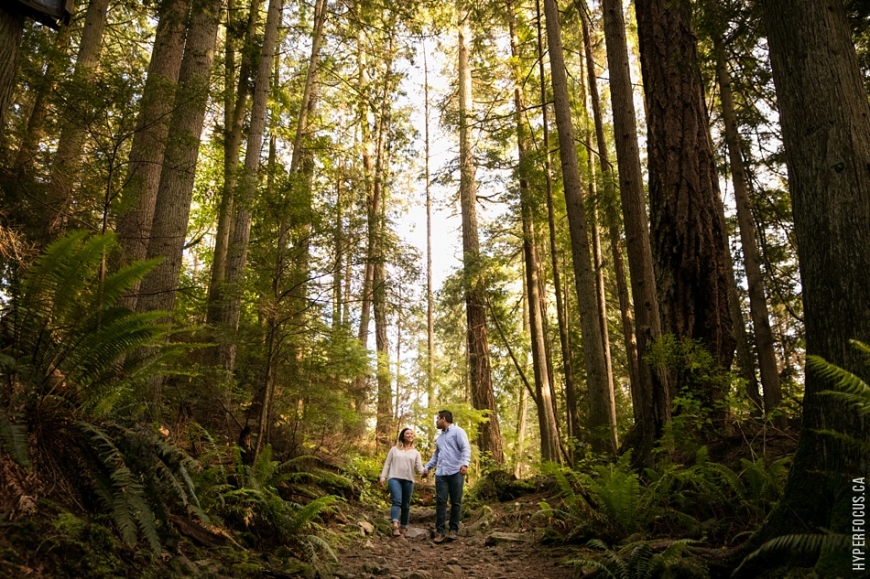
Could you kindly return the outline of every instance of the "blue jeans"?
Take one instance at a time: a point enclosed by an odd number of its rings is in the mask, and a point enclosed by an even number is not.
[[[388,480],[388,486],[391,496],[392,503],[390,512],[392,521],[400,521],[401,527],[407,527],[409,520],[410,502],[414,486],[414,482],[410,480],[392,478]]]
[[[436,534],[441,535],[445,534],[445,524],[447,516],[447,502],[449,497],[451,505],[449,523],[449,531],[458,532],[461,515],[461,507],[464,485],[464,475],[457,473],[444,476],[436,476],[435,480],[436,494]]]

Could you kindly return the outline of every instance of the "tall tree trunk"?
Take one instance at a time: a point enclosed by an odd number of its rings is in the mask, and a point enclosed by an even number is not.
[[[723,371],[730,369],[735,347],[729,297],[725,234],[717,214],[719,193],[715,157],[708,135],[708,120],[697,56],[697,42],[692,30],[692,6],[690,0],[651,0],[636,4],[642,69],[648,112],[650,195],[652,246],[656,263],[657,287],[663,310],[663,326],[678,339],[699,340]],[[689,388],[714,417],[714,426],[721,426],[727,416],[726,389],[719,385],[691,384],[682,376],[680,386]]]
[[[546,23],[556,115],[559,137],[559,145],[570,234],[581,328],[583,339],[583,352],[586,369],[590,409],[590,425],[592,432],[592,447],[595,452],[616,453],[616,426],[612,419],[613,411],[608,387],[603,344],[597,313],[597,301],[587,221],[583,201],[582,187],[576,151],[567,82],[567,77],[561,43],[559,15],[555,0],[544,0]]]
[[[800,268],[806,328],[806,353],[838,365],[870,383],[870,368],[849,340],[870,343],[870,286],[867,282],[870,258],[870,171],[870,121],[867,100],[842,3],[817,0],[799,2],[765,0],[762,4],[785,149]],[[806,371],[802,431],[783,497],[760,533],[762,539],[785,533],[828,532],[852,534],[853,496],[849,478],[870,476],[868,454],[857,445],[845,445],[820,431],[832,428],[866,445],[870,440],[870,422],[847,403],[820,393],[832,384],[813,370]],[[842,551],[830,550],[815,568],[822,577],[850,576],[850,557]]]
[[[528,154],[530,137],[524,117],[525,106],[522,91],[523,75],[519,65],[520,57],[516,18],[511,0],[507,0],[506,6],[509,25],[514,81],[514,114],[517,134],[518,160],[517,175],[519,183],[526,279],[526,290],[529,318],[529,329],[535,385],[536,398],[540,403],[538,410],[542,461],[561,462],[559,450],[559,436],[552,398],[550,374],[547,367],[545,345],[546,336],[543,325],[544,309],[541,303],[540,290],[541,286],[537,242],[535,233],[532,195],[527,176],[531,161]]]
[[[67,115],[63,120],[60,136],[51,171],[51,182],[46,191],[45,206],[43,213],[46,239],[50,239],[60,230],[64,229],[68,214],[68,207],[72,199],[73,190],[81,165],[82,150],[87,136],[88,128],[82,123],[88,109],[87,99],[82,95],[93,78],[99,63],[99,57],[109,0],[91,0],[88,6],[73,76],[74,90],[80,91],[79,96],[65,106]]]
[[[470,13],[462,0],[458,1],[459,20],[458,67],[459,79],[459,141],[460,193],[463,240],[463,261],[467,326],[467,347],[472,403],[477,410],[488,410],[488,421],[481,424],[478,439],[480,450],[491,454],[493,460],[499,463],[504,461],[497,409],[492,386],[487,336],[485,301],[485,287],[481,269],[476,209],[477,202],[475,169],[469,124],[473,113],[472,88],[472,78],[469,60],[471,37],[469,20]]]
[[[125,264],[144,259],[148,251],[166,140],[169,133],[169,122],[172,115],[184,48],[190,4],[187,0],[163,0],[159,10],[159,19],[147,77],[130,154],[126,182],[121,198],[123,205],[116,228],[121,251],[121,262]],[[135,309],[136,287],[124,298],[125,306]]]
[[[380,96],[381,108],[377,124],[377,135],[375,143],[375,153],[372,218],[369,225],[370,229],[373,267],[372,290],[372,307],[374,316],[377,359],[376,364],[377,399],[376,438],[379,445],[388,446],[391,437],[392,423],[391,401],[392,397],[386,311],[387,305],[385,269],[386,264],[385,237],[386,232],[385,185],[388,181],[387,176],[388,161],[386,147],[391,129],[391,78],[393,67],[392,57],[388,55],[382,91]],[[393,55],[393,40],[392,27],[394,23],[390,22],[389,41],[386,54]]]
[[[228,69],[225,74],[227,89],[224,108],[224,184],[222,188],[207,304],[207,323],[212,324],[220,324],[225,306],[224,285],[226,281],[226,267],[229,244],[231,238],[235,208],[234,198],[239,170],[239,158],[251,72],[254,64],[250,56],[242,56],[235,94],[232,88],[234,75],[230,67],[234,61],[235,43],[229,30],[227,30],[226,63]],[[262,0],[251,0],[244,43],[243,54],[251,51],[256,35],[257,22]],[[233,339],[226,333],[226,328],[222,328],[224,334],[219,337],[221,344],[217,350],[226,370],[226,363],[229,359],[228,340]],[[228,10],[228,28],[232,23],[232,12]]]
[[[196,168],[209,91],[209,80],[217,32],[221,4],[221,0],[209,0],[200,4],[191,19],[180,74],[175,108],[170,125],[170,138],[167,143],[164,157],[167,161],[161,173],[147,257],[163,259],[156,268],[143,280],[137,306],[138,311],[171,311],[174,306],[186,235]],[[158,375],[151,381],[153,413],[159,413],[162,390],[162,379]]]
[[[357,336],[363,350],[367,350],[370,321],[374,266],[373,258],[374,242],[373,236],[376,228],[375,218],[377,214],[375,206],[379,200],[374,197],[370,128],[372,124],[372,116],[364,99],[360,99],[359,110],[360,144],[363,173],[367,221],[366,251],[360,300],[361,304],[359,328]],[[360,93],[366,96],[370,83],[367,55],[365,49],[366,41],[365,32],[361,29],[358,34],[357,43]],[[368,395],[368,374],[355,378],[353,388],[356,410],[360,415],[364,412]]]
[[[540,8],[540,0],[536,0],[536,32],[538,64],[540,80],[542,120],[544,164],[544,169],[546,189],[549,245],[553,275],[554,292],[556,297],[556,304],[565,387],[568,438],[576,439],[579,435],[579,412],[568,331],[567,310],[564,305],[558,250],[557,244],[552,176],[550,156],[548,106],[544,60],[542,24],[542,16]]]
[[[432,210],[430,164],[430,127],[428,65],[424,44],[423,54],[424,66],[424,103],[425,125],[425,183],[426,205],[426,257],[427,261],[426,286],[427,316],[427,403],[430,411],[437,407],[437,403],[434,379],[435,372],[434,365],[434,305],[432,275]],[[434,444],[434,431],[430,424],[427,428],[430,433],[430,442]]]
[[[618,225],[620,221],[616,203],[615,179],[612,173],[612,166],[605,137],[600,104],[600,99],[595,72],[595,64],[587,14],[579,0],[574,1],[580,15],[583,32],[584,51],[586,56],[589,91],[599,159],[605,185],[604,198],[610,245],[619,302],[631,391],[635,392],[638,379],[638,370],[637,347],[627,281],[621,244],[621,236]],[[633,398],[633,405],[641,402]],[[599,288],[604,284],[599,279]]]
[[[719,80],[723,119],[726,129],[725,133],[734,188],[739,229],[749,291],[750,313],[752,319],[764,398],[764,410],[767,415],[773,414],[782,402],[782,395],[779,374],[761,268],[761,259],[754,222],[751,211],[747,177],[745,172],[731,88],[731,80],[725,57],[724,41],[718,36],[714,41],[717,60],[717,75]],[[785,426],[784,414],[773,417],[774,423],[781,427]],[[754,394],[758,397],[757,385]]]
[[[251,117],[246,147],[244,170],[239,179],[234,196],[236,203],[236,212],[232,237],[228,250],[224,308],[222,321],[226,328],[233,333],[238,330],[241,310],[241,285],[244,271],[246,266],[252,216],[252,206],[258,186],[260,171],[260,159],[265,129],[267,103],[271,82],[271,69],[276,50],[278,28],[281,18],[283,0],[269,0],[263,43],[260,53],[253,93]],[[231,373],[235,366],[236,347],[233,340],[227,343],[225,366]]]
[[[45,120],[49,111],[49,95],[56,91],[57,85],[58,68],[69,44],[71,27],[68,23],[63,23],[55,38],[54,52],[48,56],[48,61],[36,95],[25,133],[22,137],[16,157],[15,164],[18,173],[26,173],[32,164],[39,144],[44,137]]]
[[[23,36],[24,22],[24,16],[9,5],[0,7],[0,155],[5,150],[4,136],[7,119],[7,111],[11,102],[17,74],[17,62],[20,44]]]
[[[621,202],[627,249],[635,316],[638,359],[638,382],[633,388],[635,434],[628,442],[634,450],[635,465],[650,465],[653,461],[652,448],[670,417],[670,394],[667,377],[650,366],[647,356],[653,343],[661,337],[661,326],[646,209],[646,203],[638,148],[636,122],[623,12],[621,0],[602,0],[610,85]]]

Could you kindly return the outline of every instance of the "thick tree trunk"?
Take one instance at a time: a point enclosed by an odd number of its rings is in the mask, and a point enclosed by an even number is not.
[[[137,311],[171,311],[174,306],[182,260],[201,136],[208,98],[210,72],[213,58],[221,4],[220,0],[210,0],[201,4],[191,19],[180,74],[175,108],[170,125],[170,138],[166,145],[165,156],[166,162],[161,173],[147,257],[163,259],[143,281],[137,305]],[[162,381],[160,375],[151,380],[153,412],[158,413],[161,405]]]
[[[558,428],[552,398],[550,374],[547,367],[545,344],[546,336],[543,321],[545,310],[542,306],[540,292],[541,288],[538,252],[534,224],[533,199],[526,174],[532,162],[527,153],[530,148],[530,137],[524,115],[525,108],[522,90],[523,74],[519,67],[520,55],[516,19],[511,0],[507,0],[506,5],[510,34],[514,81],[514,114],[517,133],[518,157],[517,175],[519,183],[526,279],[529,325],[536,398],[539,403],[538,419],[541,442],[541,457],[544,461],[561,462]]]
[[[234,197],[237,205],[232,238],[228,249],[224,309],[221,321],[228,330],[234,333],[238,330],[241,310],[241,284],[247,261],[252,215],[252,207],[259,181],[260,157],[265,131],[267,102],[271,84],[271,71],[276,49],[278,28],[281,18],[283,0],[269,0],[264,37],[257,68],[256,79],[253,91],[251,118],[246,147],[244,170],[238,182]],[[230,373],[234,370],[236,349],[234,341],[227,341],[225,366]]]
[[[595,452],[616,453],[616,425],[612,420],[613,412],[607,381],[603,344],[597,313],[595,281],[591,258],[591,250],[575,144],[565,66],[561,43],[559,15],[555,0],[544,0],[556,118],[559,136],[559,146],[570,233],[581,329],[584,342],[583,352],[586,369],[590,409],[590,426],[592,433],[592,447]]]
[[[697,42],[692,30],[692,7],[689,0],[650,0],[636,4],[642,69],[647,105],[652,245],[664,328],[678,339],[699,340],[723,371],[730,368],[734,352],[734,343],[725,252],[726,238],[717,214],[718,182],[714,153],[708,137],[708,120],[697,57]],[[720,426],[727,416],[726,389],[721,386],[690,384],[684,378],[679,386],[688,388],[712,414],[715,426]]]
[[[747,177],[745,172],[731,88],[731,80],[726,61],[723,40],[718,36],[714,41],[717,59],[717,74],[719,81],[723,120],[726,130],[725,134],[735,194],[736,206],[749,293],[750,312],[755,332],[755,340],[764,399],[764,411],[769,416],[776,411],[782,400],[782,395],[778,367],[770,323],[756,232],[751,211]],[[773,417],[774,423],[781,427],[785,426],[785,415]],[[749,394],[757,402],[758,393],[757,387]]]
[[[870,113],[842,3],[838,1],[806,0],[800,3],[778,0],[766,0],[762,3],[787,161],[803,293],[807,354],[821,357],[870,382],[870,368],[849,341],[855,339],[870,344],[870,285],[867,281],[870,270],[870,161]],[[760,534],[762,539],[785,533],[827,530],[851,535],[853,493],[848,479],[870,475],[868,455],[857,446],[846,446],[818,431],[831,428],[865,444],[870,443],[870,422],[858,416],[853,407],[820,393],[832,385],[812,370],[806,376],[801,437],[783,497]],[[821,576],[852,576],[847,554],[831,552],[817,569]]]
[[[548,104],[544,60],[542,16],[540,6],[540,0],[536,0],[536,32],[538,65],[540,80],[540,101],[542,113],[542,135],[544,159],[544,168],[546,188],[549,244],[558,322],[565,389],[567,424],[567,436],[575,440],[579,435],[579,412],[568,331],[567,311],[564,305],[558,250],[556,239],[556,228],[550,150],[548,111]]]
[[[11,7],[3,6],[0,10],[0,145],[2,147],[7,117],[6,113],[11,101],[17,73],[17,60],[24,27],[24,17]]]
[[[633,445],[635,464],[648,465],[653,461],[652,448],[670,417],[670,393],[666,376],[650,366],[646,358],[653,343],[661,337],[661,327],[646,210],[646,203],[639,157],[636,123],[623,12],[621,0],[603,0],[604,24],[610,82],[621,201],[635,314],[638,358],[638,385],[633,391],[635,426],[639,433]]]
[[[73,77],[74,89],[79,95],[66,104],[66,114],[62,124],[61,132],[51,171],[51,182],[46,191],[45,204],[43,211],[46,240],[52,238],[65,227],[74,187],[81,165],[81,157],[88,130],[87,126],[82,123],[89,107],[85,96],[88,84],[92,79],[99,63],[100,48],[104,30],[109,0],[91,0],[87,10]]]
[[[468,9],[462,5],[464,0],[459,1],[459,27],[458,60],[459,86],[459,139],[460,193],[463,240],[463,258],[467,328],[467,347],[472,403],[477,410],[488,410],[488,421],[480,425],[478,443],[481,451],[490,454],[493,460],[500,464],[504,461],[497,409],[493,392],[488,347],[485,302],[485,288],[481,270],[476,210],[476,194],[475,167],[469,126],[473,108],[472,93],[472,78],[469,60],[471,38]]]
[[[160,7],[158,24],[147,78],[130,153],[127,176],[122,194],[122,207],[116,229],[121,250],[121,263],[126,264],[144,259],[147,254],[167,136],[173,108],[184,48],[190,2],[186,0],[164,0]],[[128,308],[135,308],[136,292],[136,287],[124,299]]]

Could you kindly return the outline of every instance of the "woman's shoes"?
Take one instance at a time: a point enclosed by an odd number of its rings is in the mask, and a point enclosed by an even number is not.
[[[392,522],[392,536],[397,537],[401,535],[401,532],[399,526],[399,522],[395,520],[393,521]]]

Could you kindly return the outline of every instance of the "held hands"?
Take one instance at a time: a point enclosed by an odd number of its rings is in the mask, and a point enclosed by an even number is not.
[[[421,478],[423,479],[427,479],[429,471],[427,470],[429,469],[424,469],[422,473],[421,474]]]

